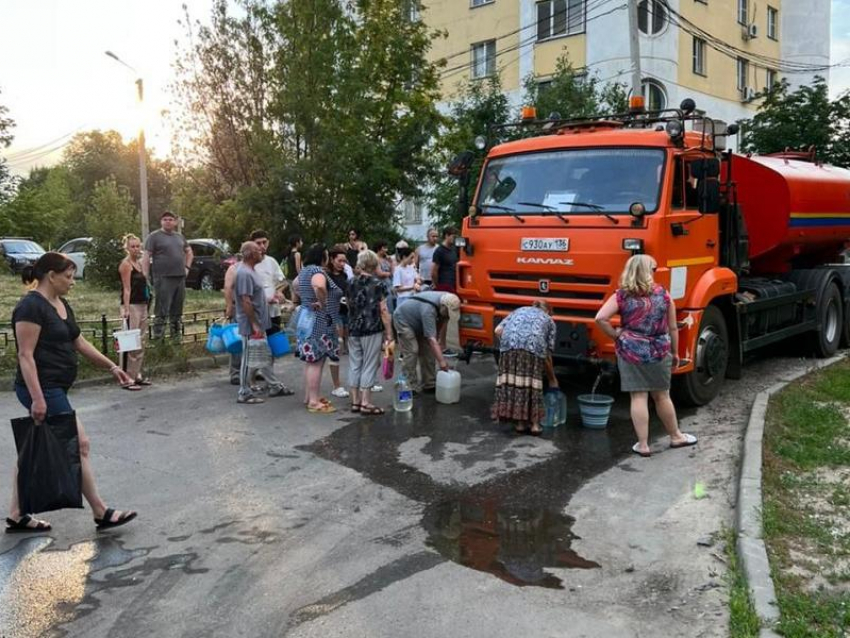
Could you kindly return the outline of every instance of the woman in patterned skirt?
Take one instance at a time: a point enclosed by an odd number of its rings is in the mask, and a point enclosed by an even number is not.
[[[315,413],[332,413],[336,411],[327,399],[320,397],[320,386],[325,360],[339,361],[339,339],[334,319],[338,314],[343,291],[328,278],[324,270],[328,262],[328,252],[323,244],[314,244],[305,252],[302,268],[297,279],[297,294],[304,309],[315,313],[315,322],[310,336],[305,339],[299,339],[297,347],[298,356],[305,364],[305,403],[308,411]]]
[[[519,308],[506,317],[494,331],[500,342],[499,367],[491,415],[494,419],[513,421],[515,432],[539,435],[542,431],[540,423],[545,414],[543,391],[544,372],[548,377],[550,387],[558,387],[552,360],[555,343],[556,328],[548,304],[542,300],[534,302],[533,306]]]
[[[652,396],[658,415],[670,437],[670,447],[675,448],[691,446],[697,443],[697,437],[679,431],[675,409],[669,393],[672,370],[679,366],[678,337],[675,305],[666,290],[654,281],[653,276],[657,266],[655,260],[647,255],[634,255],[627,262],[620,280],[620,287],[603,305],[596,317],[597,324],[615,343],[622,391],[631,393],[631,416],[638,441],[632,448],[633,452],[646,458],[651,455],[648,443],[649,420],[648,397]],[[611,320],[618,313],[621,319],[619,328],[612,327]]]

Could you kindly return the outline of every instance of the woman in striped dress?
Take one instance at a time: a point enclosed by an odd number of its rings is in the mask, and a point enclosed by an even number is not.
[[[305,363],[305,403],[309,412],[318,413],[331,413],[336,411],[327,399],[320,397],[320,386],[325,360],[339,361],[339,343],[335,320],[339,312],[339,305],[344,293],[327,276],[324,270],[328,262],[328,252],[323,244],[314,244],[306,252],[303,258],[301,271],[297,279],[297,292],[304,310],[315,312],[315,321],[312,332],[306,339],[299,339],[297,350],[299,358]]]
[[[596,317],[597,324],[615,343],[622,392],[631,392],[631,416],[638,441],[632,448],[633,453],[649,458],[651,452],[648,444],[649,424],[648,397],[652,396],[658,415],[670,437],[670,447],[674,448],[691,446],[697,443],[697,437],[679,431],[675,409],[669,393],[672,370],[679,366],[678,335],[675,306],[667,291],[654,281],[653,274],[657,268],[655,260],[647,255],[634,255],[627,262],[620,279],[620,287],[603,305]],[[618,313],[621,319],[619,328],[612,327],[611,320]]]

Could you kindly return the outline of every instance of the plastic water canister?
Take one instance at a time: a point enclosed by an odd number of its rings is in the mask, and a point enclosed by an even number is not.
[[[559,390],[555,388],[551,388],[544,393],[544,403],[545,413],[540,426],[551,428],[562,425],[566,422],[567,414],[567,407],[566,396]]]
[[[460,373],[454,370],[444,371],[440,370],[437,374],[436,385],[436,399],[438,403],[450,404],[459,402],[461,391],[461,377]]]

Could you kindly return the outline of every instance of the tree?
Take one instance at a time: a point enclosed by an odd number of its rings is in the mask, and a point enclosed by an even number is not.
[[[766,154],[783,151],[787,149],[804,151],[813,146],[819,159],[828,163],[845,167],[850,165],[850,92],[845,92],[834,100],[829,100],[828,85],[823,78],[817,77],[811,86],[803,86],[792,92],[786,80],[782,80],[760,96],[763,100],[753,118],[740,121],[743,136],[742,151]]]
[[[14,192],[15,181],[9,170],[6,160],[0,157],[0,205],[9,200]],[[11,144],[14,138],[11,131],[16,125],[13,119],[7,116],[9,108],[0,103],[0,148],[8,148]]]
[[[524,82],[525,94],[524,103],[535,106],[539,117],[548,118],[550,114],[556,113],[563,119],[585,117],[605,112],[621,113],[626,111],[628,100],[627,92],[622,84],[615,83],[603,84],[595,74],[578,73],[572,66],[567,56],[563,55],[557,60],[555,72],[546,83],[541,83],[533,76],[528,76]]]
[[[91,199],[88,227],[93,241],[86,255],[86,276],[93,283],[110,288],[119,288],[118,266],[124,255],[122,244],[122,236],[138,227],[138,215],[127,188],[119,185],[112,176],[96,183]]]
[[[428,197],[429,217],[436,226],[459,225],[466,212],[458,209],[459,184],[457,178],[448,175],[446,169],[457,153],[473,149],[473,140],[480,135],[487,136],[491,126],[498,126],[508,122],[511,114],[509,102],[502,89],[499,77],[494,76],[483,81],[472,81],[461,87],[459,96],[451,105],[446,125],[439,136],[436,149],[441,171],[435,180]],[[477,185],[477,180],[486,152],[475,149],[475,159],[470,169],[471,178],[468,185],[468,201],[472,201],[472,196]]]

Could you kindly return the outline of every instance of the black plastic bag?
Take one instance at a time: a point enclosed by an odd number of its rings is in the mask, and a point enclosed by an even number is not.
[[[81,476],[81,465],[77,424],[75,412],[49,415],[44,423],[36,424],[30,416],[11,420],[18,456],[18,494],[21,513],[38,513],[67,508],[82,508]]]

